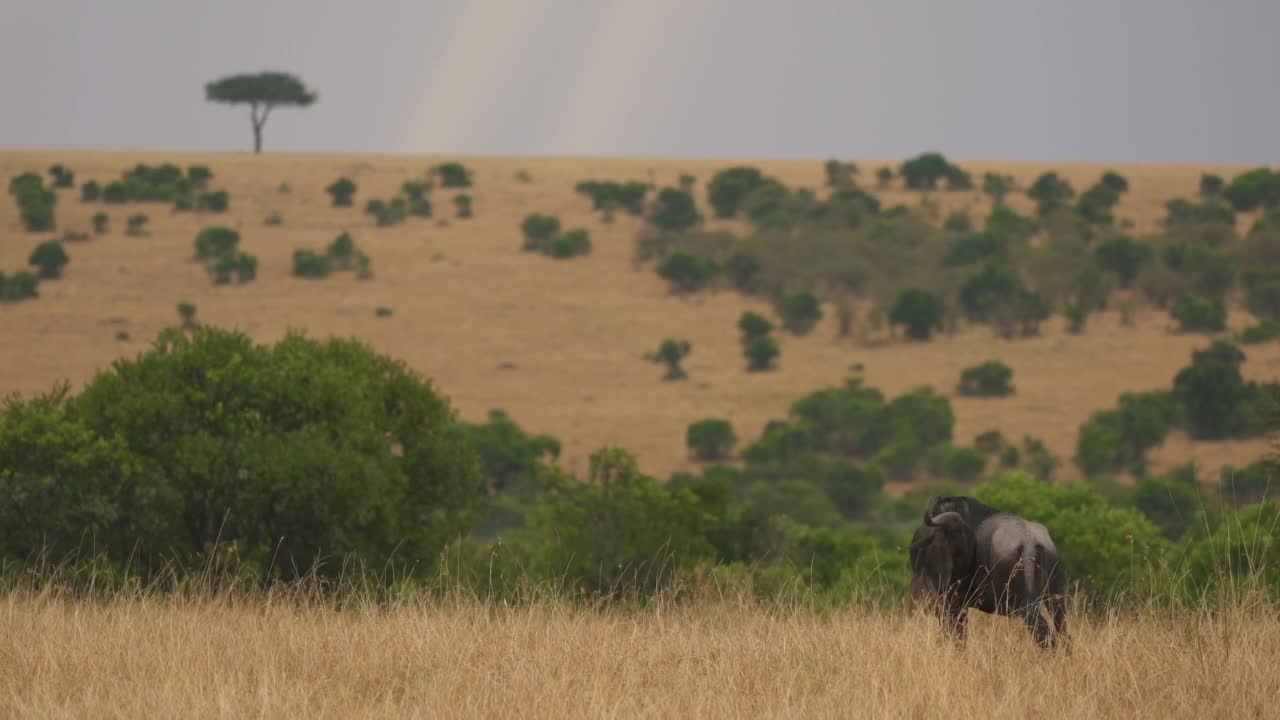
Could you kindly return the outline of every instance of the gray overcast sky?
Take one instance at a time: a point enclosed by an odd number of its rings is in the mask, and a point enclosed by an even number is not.
[[[297,73],[321,95],[316,106],[274,113],[265,130],[265,149],[310,151],[822,157],[902,157],[932,148],[959,159],[1233,162],[1280,162],[1280,0],[966,0],[793,0],[306,0],[0,0],[0,148],[248,149],[248,110],[206,103],[202,84],[225,74],[274,68]]]

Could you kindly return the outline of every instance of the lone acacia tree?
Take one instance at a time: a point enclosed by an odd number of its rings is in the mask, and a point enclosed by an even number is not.
[[[262,129],[272,109],[277,106],[290,106],[307,107],[317,99],[316,93],[308,90],[302,81],[294,75],[277,72],[262,72],[255,74],[243,74],[230,76],[205,84],[206,100],[231,104],[249,104],[251,111],[251,120],[254,136],[254,153],[260,153],[262,145]]]

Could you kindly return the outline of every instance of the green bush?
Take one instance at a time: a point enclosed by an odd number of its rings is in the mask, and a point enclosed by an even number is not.
[[[782,327],[795,335],[802,336],[810,332],[823,315],[818,298],[808,291],[797,291],[778,296],[775,300],[774,305],[775,310],[782,321]]]
[[[948,214],[943,226],[948,231],[961,233],[966,232],[971,232],[973,229],[973,222],[968,212],[957,210]]]
[[[1023,286],[1019,273],[1011,264],[1002,260],[994,260],[988,262],[962,285],[960,292],[961,305],[967,314],[974,320],[992,320],[996,312],[1001,307],[1012,303]]]
[[[354,239],[349,232],[344,231],[334,239],[326,249],[326,254],[337,268],[342,269],[350,268],[355,258],[356,247]]]
[[[1009,243],[1006,236],[989,230],[985,232],[966,234],[951,241],[941,263],[945,267],[957,267],[969,265],[1005,256],[1008,250]]]
[[[184,328],[191,328],[195,326],[195,318],[197,311],[197,306],[189,302],[184,301],[177,304],[177,311],[181,319]]]
[[[953,167],[939,152],[926,152],[904,162],[900,167],[898,173],[903,179],[907,188],[913,190],[931,190],[936,189],[937,183],[941,180],[950,178],[954,172]]]
[[[1240,340],[1241,344],[1256,344],[1268,342],[1280,336],[1280,325],[1269,319],[1265,319],[1257,323],[1248,327],[1241,333]]]
[[[1161,530],[1167,540],[1177,540],[1191,527],[1204,505],[1204,501],[1194,485],[1177,479],[1165,477],[1144,477],[1138,481],[1133,491],[1132,504],[1137,509]]]
[[[545,247],[544,254],[557,259],[564,259],[579,256],[588,255],[591,251],[591,245],[589,233],[585,228],[575,228],[559,234]]]
[[[876,176],[879,188],[881,189],[885,189],[889,188],[894,177],[894,172],[892,168],[888,167],[882,167],[877,170]]]
[[[1099,267],[1115,275],[1119,281],[1120,287],[1129,288],[1144,264],[1150,262],[1154,255],[1154,251],[1150,244],[1122,235],[1112,237],[1102,242],[1094,249],[1093,256]]]
[[[433,183],[427,180],[411,179],[404,182],[401,187],[401,191],[410,201],[421,200],[426,200],[426,196],[433,188]]]
[[[748,361],[747,372],[758,372],[772,369],[774,361],[780,354],[779,347],[772,337],[765,335],[746,340],[743,344],[743,353]]]
[[[212,179],[215,176],[209,167],[201,165],[192,165],[187,168],[186,178],[191,188],[197,190],[204,189]]]
[[[330,195],[332,207],[343,207],[352,206],[353,198],[358,189],[357,183],[344,176],[339,178],[325,188],[325,192]]]
[[[852,162],[843,162],[835,158],[830,158],[824,164],[824,170],[826,181],[826,186],[831,187],[837,187],[853,183],[853,177],[859,172],[856,164]]]
[[[196,211],[218,213],[227,211],[229,207],[229,196],[226,191],[202,192],[196,198],[195,207]]]
[[[975,448],[987,454],[993,454],[999,452],[1007,445],[1003,434],[998,430],[992,429],[983,432],[976,436],[973,443]]]
[[[658,194],[649,216],[649,222],[659,229],[666,231],[682,231],[695,226],[703,219],[697,209],[694,197],[688,190],[672,188],[664,188]]]
[[[1188,430],[1194,439],[1217,440],[1232,437],[1246,437],[1263,432],[1277,400],[1275,385],[1262,386],[1245,382],[1239,368],[1245,359],[1245,354],[1230,342],[1215,341],[1207,348],[1193,351],[1191,364],[1178,372],[1173,380],[1173,399],[1184,409]]]
[[[48,232],[56,228],[54,211],[57,199],[56,191],[44,187],[43,178],[36,173],[26,172],[12,178],[9,187],[9,193],[14,197],[19,209],[20,219],[27,232]]]
[[[1026,191],[1027,196],[1037,203],[1038,213],[1043,217],[1058,208],[1065,206],[1075,195],[1074,190],[1068,181],[1062,178],[1054,170],[1041,174]]]
[[[91,180],[82,184],[81,189],[81,198],[82,202],[97,202],[101,197],[101,187],[97,181]]]
[[[468,219],[473,217],[473,208],[471,195],[465,194],[458,194],[453,199],[455,207],[455,216],[461,219]]]
[[[110,181],[102,189],[102,201],[109,204],[121,204],[129,202],[130,198],[128,189],[122,181]]]
[[[739,320],[738,327],[742,334],[742,339],[744,343],[766,336],[774,329],[773,323],[761,314],[750,311],[744,311]]]
[[[448,162],[437,166],[434,171],[439,176],[442,188],[464,188],[472,186],[472,173],[463,164],[456,162]]]
[[[1014,390],[1010,383],[1014,372],[1006,365],[998,361],[992,360],[962,370],[958,393],[967,396],[992,397],[1001,397],[1013,394]]]
[[[61,394],[6,406],[0,429],[0,461],[5,468],[6,497],[22,500],[4,505],[0,556],[17,559],[45,549],[60,557],[74,549],[92,550],[134,576],[202,563],[216,543],[235,543],[234,563],[260,577],[295,578],[311,572],[330,579],[356,566],[388,568],[388,577],[431,577],[444,544],[464,531],[480,496],[477,458],[449,434],[453,413],[444,397],[402,365],[351,339],[311,340],[292,332],[273,346],[257,346],[246,335],[198,326],[189,337],[177,329],[162,332],[154,348],[132,359],[120,359],[73,399]]]
[[[1221,196],[1225,186],[1225,182],[1221,176],[1214,174],[1205,173],[1201,175],[1199,186],[1199,193],[1201,197],[1208,198],[1215,198]]]
[[[0,302],[15,302],[38,297],[38,290],[40,279],[36,274],[25,271],[21,271],[7,277],[4,272],[0,272]]]
[[[1182,332],[1216,332],[1225,330],[1227,311],[1225,304],[1220,298],[1206,298],[1193,293],[1187,293],[1182,295],[1171,310],[1171,315],[1178,322]]]
[[[718,171],[709,182],[707,189],[709,201],[717,218],[728,218],[737,215],[745,206],[746,199],[767,180],[757,167],[735,166]]]
[[[195,259],[200,260],[212,260],[233,253],[241,240],[238,232],[229,228],[221,226],[209,226],[200,231],[195,240]]]
[[[1095,412],[1079,429],[1075,462],[1078,467],[1086,473],[1095,475],[1114,470],[1139,469],[1144,462],[1146,452],[1162,443],[1170,429],[1180,420],[1180,410],[1170,392],[1127,393],[1121,396],[1118,409]]]
[[[37,267],[41,278],[52,279],[60,277],[63,269],[69,262],[69,258],[61,243],[51,239],[37,245],[28,258],[28,264]]]
[[[941,329],[946,307],[942,300],[933,293],[919,288],[907,288],[901,291],[889,314],[889,320],[892,325],[905,325],[908,337],[918,340],[929,340],[933,331]]]
[[[558,217],[534,213],[527,216],[520,226],[524,239],[523,249],[530,251],[542,251],[547,244],[560,232],[561,223]]]
[[[332,270],[332,262],[329,256],[315,252],[309,249],[296,249],[293,254],[293,275],[297,277],[319,278],[328,276]]]
[[[686,438],[686,445],[694,453],[694,457],[700,461],[712,461],[726,458],[738,440],[730,422],[722,418],[706,418],[690,424],[687,429]]]
[[[405,198],[397,196],[388,201],[375,198],[369,200],[366,204],[364,212],[374,218],[377,226],[383,227],[396,225],[404,221],[408,214],[407,202]]]
[[[1280,273],[1269,273],[1265,275],[1249,277],[1247,282],[1246,297],[1246,308],[1257,317],[1280,324]]]
[[[977,449],[944,444],[936,446],[928,453],[929,470],[933,475],[961,482],[971,482],[980,476],[985,468],[987,459],[984,453]]]
[[[127,220],[126,230],[126,234],[132,236],[140,236],[144,234],[145,228],[149,221],[148,215],[139,213],[130,216]]]
[[[707,258],[683,251],[675,251],[666,256],[659,264],[657,270],[659,275],[670,283],[674,291],[681,293],[691,293],[705,288],[718,272],[718,268],[714,262]]]
[[[98,235],[103,235],[107,234],[109,227],[109,216],[106,212],[98,211],[92,217],[92,224],[94,233]]]
[[[681,366],[681,362],[691,351],[691,344],[686,340],[677,340],[669,338],[663,340],[658,349],[645,357],[652,362],[664,364],[668,367],[663,379],[667,381],[685,379],[687,375]]]
[[[1268,208],[1280,206],[1280,174],[1264,167],[1260,167],[1242,173],[1234,178],[1223,191],[1223,196],[1237,211],[1246,212],[1259,208]]]
[[[1021,215],[1004,205],[1000,205],[992,209],[986,220],[986,232],[1010,244],[1017,243],[1025,243],[1039,231],[1039,226],[1034,219]]]
[[[610,218],[615,210],[621,209],[635,216],[643,215],[646,196],[650,188],[648,184],[636,181],[621,183],[610,181],[582,181],[575,186],[575,191],[592,199],[593,209],[605,212],[606,218]]]
[[[55,164],[49,168],[48,172],[53,181],[53,186],[59,188],[73,188],[75,185],[74,176],[74,172],[60,164]]]
[[[989,172],[985,172],[983,176],[982,192],[990,196],[996,205],[1002,205],[1006,196],[1015,190],[1015,183],[1012,175]]]

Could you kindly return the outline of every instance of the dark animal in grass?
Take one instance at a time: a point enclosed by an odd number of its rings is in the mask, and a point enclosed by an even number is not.
[[[1046,650],[1069,643],[1064,592],[1066,578],[1054,543],[1046,527],[962,495],[937,498],[924,511],[923,525],[915,531],[909,552],[912,575],[911,592],[914,600],[932,604],[946,632],[962,644],[966,638],[968,609],[1012,617],[1022,616],[1036,642]],[[1052,618],[1051,624],[1042,611],[1046,611]]]

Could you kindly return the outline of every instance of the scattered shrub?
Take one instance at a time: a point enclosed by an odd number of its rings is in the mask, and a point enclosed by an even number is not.
[[[1227,309],[1224,302],[1218,298],[1206,298],[1194,293],[1184,293],[1171,309],[1171,315],[1179,324],[1180,329],[1184,332],[1216,332],[1224,330],[1226,326]]]
[[[21,271],[7,277],[4,272],[0,272],[0,302],[17,302],[38,297],[38,290],[40,279],[36,274],[25,271]]]
[[[148,215],[139,213],[130,216],[127,220],[126,234],[132,236],[140,236],[144,234],[145,228],[149,221]]]
[[[996,205],[1002,205],[1005,197],[1016,189],[1015,183],[1012,175],[987,172],[983,174],[982,192],[990,196]]]
[[[472,172],[459,162],[448,162],[437,166],[434,170],[440,179],[442,187],[449,188],[464,188],[472,186]]]
[[[1065,206],[1074,196],[1074,191],[1069,182],[1062,178],[1054,170],[1041,174],[1026,191],[1027,196],[1036,201],[1039,213],[1042,217],[1047,215],[1053,210]]]
[[[974,438],[974,447],[983,452],[989,454],[993,454],[999,452],[1005,447],[1006,443],[1004,436],[999,430],[993,429],[982,432]]]
[[[998,361],[989,361],[970,367],[962,371],[958,392],[964,396],[1000,397],[1013,394],[1014,389],[1010,384],[1013,374],[1012,369]]]
[[[102,192],[101,187],[97,181],[89,180],[82,184],[81,189],[81,198],[82,202],[97,202],[101,197]]]
[[[210,260],[234,253],[240,240],[239,232],[223,226],[210,226],[200,231],[195,240],[195,259],[200,260]]]
[[[69,262],[69,258],[61,243],[55,240],[51,240],[38,244],[29,257],[28,264],[37,267],[41,278],[48,279],[58,278],[61,274],[63,269]]]
[[[1179,411],[1172,394],[1168,390],[1142,393],[1126,393],[1120,397],[1118,409],[1095,412],[1079,429],[1075,462],[1085,473],[1096,474],[1116,470],[1139,469],[1147,451],[1163,442],[1169,430],[1179,419]]]
[[[558,234],[545,247],[544,254],[556,259],[565,259],[590,254],[592,248],[588,231],[583,228],[575,228]]]
[[[635,181],[621,183],[610,181],[582,181],[575,186],[575,192],[592,198],[593,210],[604,211],[607,220],[615,210],[621,209],[635,216],[643,216],[645,200],[649,187],[646,183]]]
[[[356,248],[354,239],[349,233],[344,231],[333,240],[326,250],[327,256],[338,269],[347,269],[351,267],[355,259]]]
[[[515,180],[525,184],[533,182],[533,178],[531,174],[525,170],[518,170],[514,176]]]
[[[184,301],[177,304],[177,311],[181,319],[183,328],[191,328],[195,326],[195,318],[197,311],[197,307],[192,303]]]
[[[332,270],[332,262],[328,255],[317,253],[309,249],[298,249],[293,252],[293,275],[297,277],[314,278],[320,278],[328,276]]]
[[[382,227],[395,225],[405,220],[407,216],[407,204],[404,197],[395,197],[388,201],[375,198],[369,200],[366,204],[364,212],[374,218],[376,225]]]
[[[950,479],[960,482],[971,482],[979,477],[985,468],[987,459],[984,453],[974,448],[960,447],[944,444],[933,447],[928,454],[929,471],[936,476]]]
[[[944,223],[944,229],[954,232],[971,232],[973,228],[972,220],[968,212],[957,210],[951,212],[947,217]]]
[[[207,186],[214,176],[210,168],[202,165],[192,165],[187,168],[186,178],[191,188],[195,190],[201,190],[207,187]]]
[[[743,346],[743,352],[748,361],[747,372],[757,372],[772,369],[773,361],[779,356],[780,351],[773,337],[765,336],[755,337],[746,341]]]
[[[693,451],[695,458],[701,461],[712,461],[726,458],[737,440],[731,424],[728,420],[720,418],[706,418],[690,424],[687,429],[686,438],[687,447]]]
[[[888,167],[880,167],[876,173],[879,189],[888,189],[890,186],[894,177],[894,171]]]
[[[1234,178],[1222,192],[1223,196],[1237,211],[1246,212],[1259,208],[1268,208],[1280,205],[1280,173],[1273,172],[1268,168],[1261,167],[1241,173]]]
[[[649,222],[659,229],[666,231],[679,231],[688,229],[698,224],[702,219],[697,210],[693,195],[688,190],[672,188],[664,188],[658,194],[653,208],[649,217]]]
[[[326,188],[325,192],[330,195],[332,207],[343,207],[352,206],[353,198],[358,189],[357,183],[344,176],[337,179]]]
[[[277,211],[273,211],[264,219],[263,224],[269,227],[278,227],[284,224],[284,217]]]
[[[902,325],[906,327],[908,337],[917,340],[929,340],[933,331],[941,329],[945,311],[945,304],[936,294],[920,288],[906,288],[900,292],[896,301],[889,312],[889,321],[893,326]]]
[[[107,234],[109,227],[109,215],[105,212],[99,211],[94,214],[92,218],[92,224],[94,233],[98,235],[103,235]]]
[[[824,164],[824,169],[827,187],[836,187],[844,185],[852,184],[853,178],[859,170],[854,162],[843,162],[837,159],[833,158],[828,160]]]
[[[524,238],[523,249],[527,251],[542,251],[547,244],[560,232],[561,224],[558,217],[534,213],[527,216],[520,226]]]
[[[59,188],[73,188],[75,185],[74,176],[74,172],[58,163],[49,168],[48,172],[53,181],[53,186]]]
[[[810,332],[816,323],[820,321],[823,315],[818,298],[806,289],[781,295],[775,299],[774,307],[782,321],[782,327],[795,335],[802,336]]]
[[[1241,344],[1256,344],[1268,342],[1280,335],[1280,326],[1276,322],[1269,319],[1265,319],[1257,323],[1248,327],[1241,333],[1240,340]]]
[[[774,328],[773,323],[764,316],[752,311],[745,311],[740,317],[738,327],[742,334],[742,342],[746,343],[759,338],[767,336]]]
[[[939,180],[955,178],[961,171],[949,163],[944,156],[936,152],[926,152],[904,162],[899,169],[899,173],[908,189],[917,190],[935,190]]]
[[[1115,236],[1100,243],[1094,250],[1093,256],[1099,267],[1110,272],[1116,276],[1122,288],[1130,288],[1141,267],[1154,257],[1154,251],[1150,244],[1138,241],[1126,236]]]
[[[726,218],[735,216],[745,205],[746,199],[767,180],[757,168],[745,166],[735,166],[718,171],[712,178],[707,187],[708,199],[717,218]]]
[[[467,194],[458,194],[453,199],[456,216],[464,219],[473,217],[472,200],[471,196]]]
[[[666,256],[658,265],[658,274],[669,282],[676,292],[685,293],[695,292],[707,286],[718,270],[714,262],[709,259],[683,251],[675,251]]]
[[[1005,236],[989,231],[969,234],[954,239],[950,242],[942,261],[943,267],[960,267],[1004,256],[1008,247],[1008,242]]]
[[[668,338],[663,341],[655,352],[646,356],[649,361],[667,365],[667,370],[663,379],[667,381],[684,379],[687,375],[681,366],[682,361],[691,351],[691,344],[686,340],[677,340]]]
[[[43,178],[35,173],[27,172],[11,178],[8,192],[14,197],[19,209],[20,219],[27,232],[52,232],[56,227],[54,210],[57,198],[56,191],[44,187]]]
[[[1250,275],[1246,280],[1246,308],[1256,316],[1280,324],[1280,273],[1271,272],[1266,274]]]
[[[109,204],[121,204],[129,202],[130,198],[129,191],[123,181],[111,181],[102,188],[102,201]]]
[[[197,196],[195,204],[195,210],[202,212],[207,212],[218,213],[227,211],[229,207],[229,196],[226,191],[203,192]]]
[[[1201,175],[1199,186],[1199,193],[1202,198],[1216,198],[1221,196],[1225,186],[1225,182],[1221,176],[1214,174],[1205,173]]]

